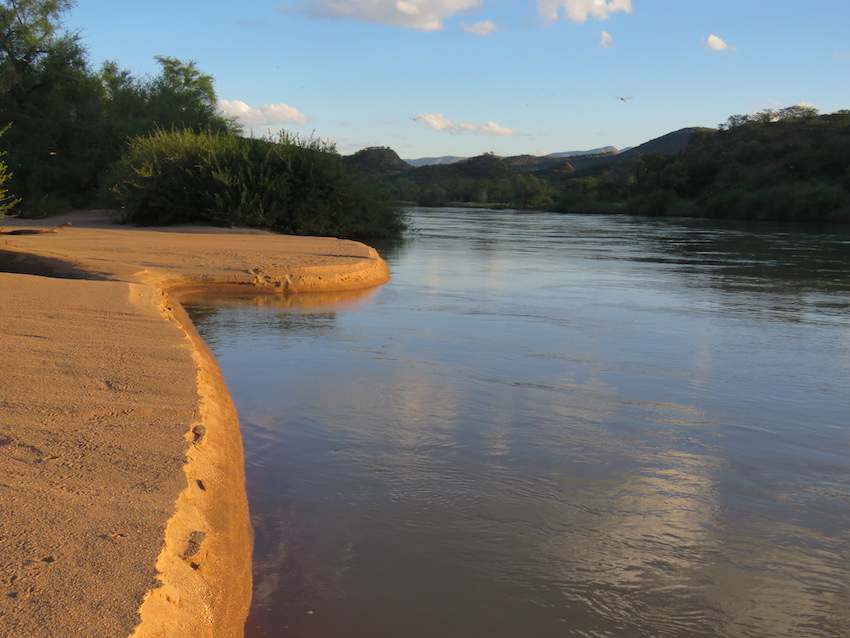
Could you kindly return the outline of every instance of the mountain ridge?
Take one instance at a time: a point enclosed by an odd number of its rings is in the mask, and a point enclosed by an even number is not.
[[[820,116],[814,110],[792,108],[734,117],[717,128],[689,127],[672,131],[625,151],[602,147],[597,153],[501,157],[491,153],[440,165],[411,166],[389,148],[366,149],[342,160],[357,176],[379,183],[385,194],[394,201],[429,206],[480,206],[580,213],[600,213],[784,221],[850,223],[850,109]]]
[[[580,150],[551,153],[533,157],[550,158],[569,158],[590,155],[615,155],[622,152],[612,145],[588,150]],[[470,159],[472,157],[448,156],[430,157],[426,157],[414,159],[402,159],[407,163],[415,167],[431,165],[439,165],[452,164]],[[511,159],[514,157],[525,157],[525,155],[507,157],[506,159]]]

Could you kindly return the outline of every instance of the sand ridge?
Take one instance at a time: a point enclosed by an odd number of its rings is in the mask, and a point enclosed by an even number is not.
[[[2,635],[36,637],[124,637],[240,636],[250,600],[250,533],[238,419],[217,364],[180,306],[179,295],[206,289],[247,292],[345,291],[377,285],[389,279],[387,266],[374,250],[356,242],[195,227],[138,229],[111,225],[102,212],[73,214],[44,221],[0,220],[5,230],[51,228],[69,221],[74,224],[52,233],[0,234],[0,325],[5,335],[0,405],[0,501],[4,505],[0,525],[0,631]]]

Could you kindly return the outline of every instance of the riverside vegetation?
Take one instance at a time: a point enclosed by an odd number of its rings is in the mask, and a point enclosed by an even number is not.
[[[333,145],[313,137],[305,138],[287,134],[261,139],[245,138],[236,122],[218,112],[213,78],[197,69],[196,63],[159,55],[159,74],[138,78],[109,60],[94,72],[78,36],[63,29],[60,18],[74,5],[73,0],[0,0],[0,121],[7,164],[0,164],[0,210],[34,218],[79,207],[107,207],[116,209],[119,220],[146,225],[191,222],[262,227],[293,234],[311,234],[361,238],[394,236],[404,228],[404,213],[371,184],[350,174]]]
[[[366,149],[346,159],[353,170],[381,185],[391,198],[427,206],[449,205],[503,207],[582,213],[623,213],[643,215],[813,222],[850,222],[850,109],[822,116],[811,107],[794,106],[776,111],[767,110],[751,115],[734,115],[716,129],[694,128],[680,130],[624,152],[562,158],[522,156],[504,158],[487,154],[452,164],[412,167],[387,148]]]
[[[8,189],[2,186],[8,181],[11,176],[9,172],[8,166],[4,161],[0,160],[0,218],[4,216],[9,211],[13,209],[19,202],[19,201],[9,193]],[[8,128],[8,126],[0,130],[0,137],[4,134]],[[1,159],[5,152],[0,152]]]
[[[691,128],[672,133],[622,153],[612,151],[566,158],[523,156],[504,158],[486,154],[450,165],[410,166],[389,148],[372,148],[342,158],[331,143],[286,133],[263,139],[245,138],[236,122],[218,112],[213,78],[197,69],[196,63],[159,55],[159,74],[137,78],[110,60],[93,72],[78,36],[63,29],[60,20],[74,0],[0,0],[0,126],[5,164],[0,164],[0,211],[37,217],[78,207],[113,207],[121,221],[143,224],[193,222],[264,227],[288,233],[364,238],[397,235],[405,226],[405,216],[398,203],[437,206],[451,204],[561,211],[819,222],[850,222],[850,110],[820,116],[815,109],[798,106],[731,117],[717,129]]]

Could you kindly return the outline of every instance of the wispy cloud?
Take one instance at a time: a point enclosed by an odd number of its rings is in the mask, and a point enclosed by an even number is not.
[[[300,0],[294,9],[288,10],[318,18],[347,18],[362,21],[389,25],[429,32],[444,29],[443,20],[456,13],[470,10],[481,5],[484,0]]]
[[[816,104],[808,102],[802,101],[796,103],[792,106],[802,107],[803,108],[808,108],[816,110],[819,110],[819,108]]]
[[[715,34],[712,34],[703,40],[704,47],[705,46],[713,51],[722,51],[737,50],[729,45],[725,41]]]
[[[430,32],[443,29],[445,19],[455,14],[472,10],[483,6],[485,0],[296,0],[294,7],[282,9],[285,13],[299,13],[315,18],[350,19]],[[632,0],[536,0],[538,14],[548,23],[558,20],[562,11],[567,19],[581,23],[591,18],[604,21],[616,12],[632,13]],[[470,25],[462,24],[463,30],[476,35],[488,35],[498,29],[492,21],[481,21]]]
[[[632,13],[631,0],[537,0],[537,7],[538,13],[546,22],[554,22],[559,18],[559,14],[562,9],[567,18],[572,21],[582,23],[586,22],[589,17],[599,20],[606,20],[613,14],[619,12]]]
[[[421,114],[411,118],[427,128],[452,134],[459,134],[465,132],[469,132],[480,135],[501,136],[510,136],[517,135],[517,131],[500,125],[492,121],[490,121],[483,125],[472,124],[466,121],[458,123],[451,120],[445,117],[441,114]]]
[[[751,104],[747,106],[754,113],[781,110],[782,108],[797,107],[819,111],[819,107],[816,104],[804,101],[799,101],[790,105],[784,102],[770,99],[761,104]]]
[[[217,102],[219,110],[227,115],[233,116],[243,125],[248,128],[267,128],[272,129],[290,125],[305,125],[310,118],[300,112],[295,108],[284,103],[262,105],[258,107],[251,107],[246,103],[238,100],[230,101],[221,99]]]
[[[746,107],[755,111],[776,108],[783,106],[783,102],[778,100],[768,99],[764,103],[760,104],[750,104]]]
[[[460,24],[466,32],[474,35],[485,36],[497,30],[497,25],[492,21],[489,20],[485,21],[478,21],[471,25],[464,23]]]
[[[610,49],[614,47],[613,38],[610,33],[605,31],[601,31],[598,46],[605,49]]]

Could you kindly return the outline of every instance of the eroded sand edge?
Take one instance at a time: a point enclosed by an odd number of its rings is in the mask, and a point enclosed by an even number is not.
[[[0,272],[0,318],[10,339],[3,369],[9,389],[0,400],[0,468],[8,478],[0,488],[7,513],[0,525],[0,547],[4,555],[0,625],[15,635],[51,636],[216,637],[241,636],[251,596],[251,536],[244,482],[243,454],[236,412],[217,364],[178,302],[180,295],[201,290],[280,293],[361,289],[388,281],[388,267],[372,249],[356,242],[199,228],[139,229],[112,226],[99,213],[69,215],[72,226],[55,234],[0,235],[0,270],[88,278],[76,280]],[[2,220],[7,229],[55,226],[66,218],[42,222]]]

